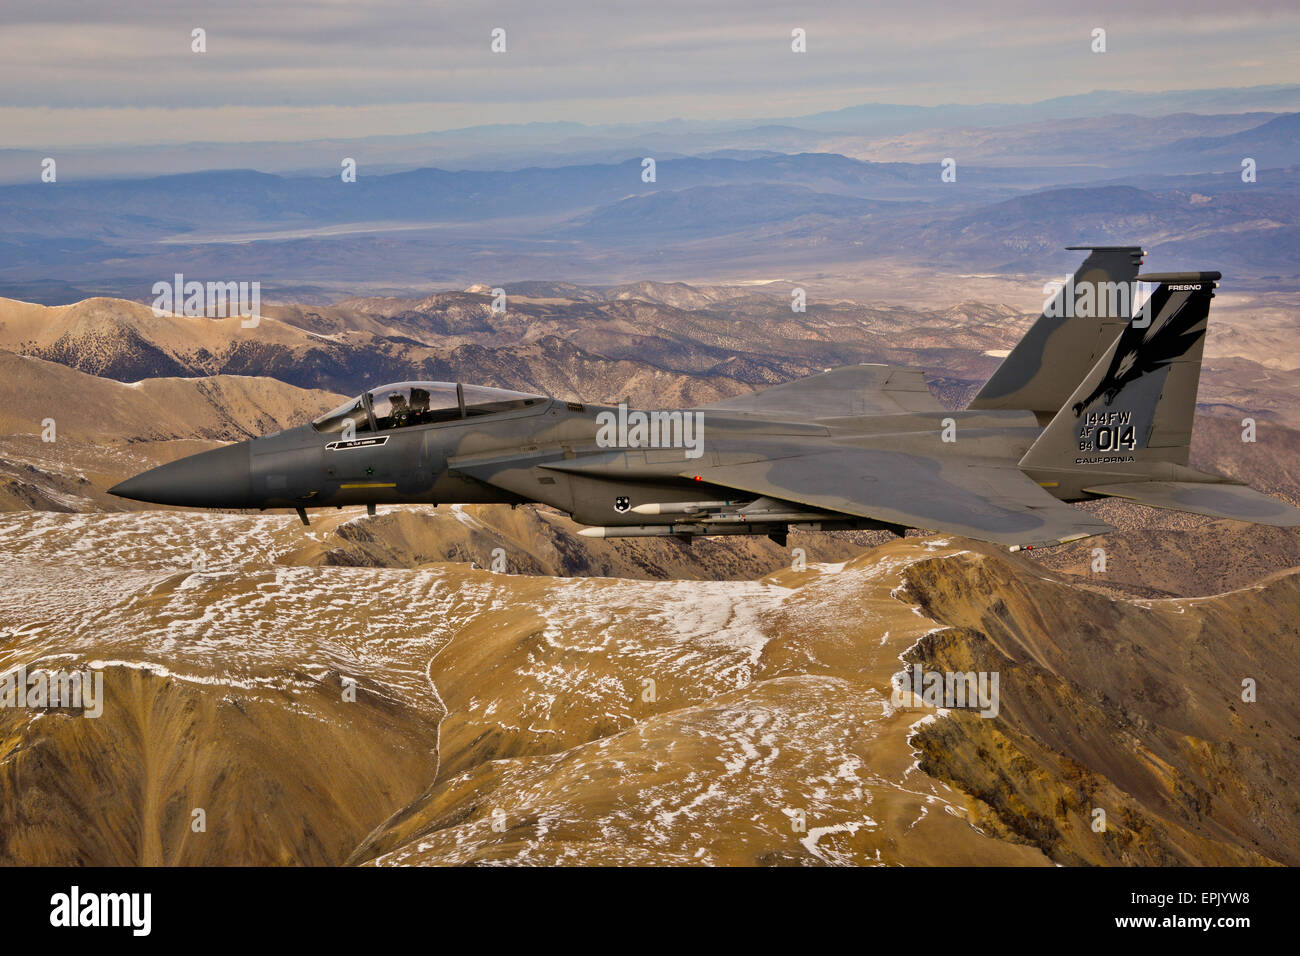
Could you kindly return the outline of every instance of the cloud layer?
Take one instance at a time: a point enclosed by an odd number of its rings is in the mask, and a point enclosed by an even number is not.
[[[1292,2],[1212,2],[1090,3],[1000,3],[979,9],[950,0],[921,4],[801,3],[749,0],[703,5],[694,0],[606,4],[565,0],[427,4],[386,0],[126,4],[93,6],[70,0],[10,1],[0,43],[0,147],[82,144],[345,137],[540,120],[610,123],[671,118],[714,119],[793,115],[872,101],[930,105],[955,102],[1020,102],[1099,89],[1159,90],[1293,82],[1300,9]],[[790,34],[796,26],[807,31],[807,54],[791,53]],[[1091,52],[1091,33],[1097,26],[1107,30],[1107,53]],[[491,53],[491,30],[505,28],[507,53]],[[207,53],[191,52],[191,30],[206,30]]]

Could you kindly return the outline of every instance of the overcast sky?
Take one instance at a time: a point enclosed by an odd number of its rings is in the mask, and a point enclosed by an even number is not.
[[[1153,91],[1297,82],[1300,5],[1293,0],[1123,0],[973,4],[949,0],[900,0],[894,3],[661,0],[466,0],[460,3],[421,3],[396,0],[247,0],[98,3],[75,0],[0,0],[0,148],[191,141],[289,140],[419,132],[490,123],[565,120],[594,124],[673,118],[724,119],[795,115],[870,102],[918,104],[1024,102],[1100,89]],[[207,53],[191,53],[191,31],[200,26],[207,32]],[[807,30],[807,54],[791,53],[791,29]],[[1108,53],[1090,52],[1094,27],[1106,29]],[[491,30],[506,30],[507,53],[490,53]]]

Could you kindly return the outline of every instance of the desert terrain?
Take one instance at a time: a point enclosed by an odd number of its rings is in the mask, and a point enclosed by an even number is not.
[[[695,405],[852,361],[922,366],[941,402],[960,408],[1034,318],[1036,292],[936,306],[829,297],[792,314],[788,287],[637,282],[625,286],[520,285],[499,314],[487,288],[267,307],[259,324],[155,314],[141,303],[103,297],[55,307],[0,299],[0,670],[101,668],[107,697],[99,719],[56,708],[0,709],[0,859],[7,863],[375,865],[447,864],[1040,865],[1296,864],[1300,810],[1289,782],[1300,768],[1300,704],[1288,675],[1300,666],[1300,534],[1104,501],[1090,505],[1119,531],[1028,555],[934,534],[791,534],[788,548],[750,537],[694,543],[584,539],[566,517],[543,508],[428,506],[318,513],[306,528],[290,513],[200,513],[144,507],[106,494],[117,480],[184,454],[299,423],[382,380],[454,378],[592,401]],[[1215,303],[1191,461],[1300,504],[1300,422],[1292,399],[1299,370],[1291,305],[1245,294]],[[927,706],[900,690],[899,673],[912,667],[1001,674],[999,714]],[[1258,441],[1242,443],[1242,418],[1257,419]],[[497,548],[507,556],[504,573],[488,571]],[[1257,700],[1242,701],[1245,679],[1257,682]]]

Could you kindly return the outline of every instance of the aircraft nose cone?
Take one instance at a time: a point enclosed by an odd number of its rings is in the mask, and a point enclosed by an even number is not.
[[[248,442],[240,442],[186,457],[150,470],[127,480],[109,489],[110,494],[139,501],[178,506],[214,508],[252,506],[250,456]]]

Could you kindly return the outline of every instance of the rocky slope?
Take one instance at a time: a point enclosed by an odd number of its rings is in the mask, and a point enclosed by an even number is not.
[[[960,408],[998,364],[996,353],[1014,346],[1040,307],[1042,279],[1028,277],[995,291],[1015,294],[1019,307],[974,302],[926,308],[854,301],[809,289],[806,312],[791,312],[792,283],[782,280],[755,286],[704,286],[643,282],[603,289],[529,281],[507,289],[506,310],[494,311],[492,290],[485,286],[415,298],[351,298],[326,307],[267,303],[256,328],[243,328],[239,320],[153,314],[145,304],[101,297],[55,308],[0,298],[0,347],[120,381],[227,374],[272,377],[290,384],[353,394],[365,386],[414,378],[457,380],[546,392],[562,398],[669,405],[696,405],[843,364],[875,361],[928,369],[944,402]],[[1252,416],[1298,427],[1293,397],[1300,383],[1295,317],[1297,304],[1284,294],[1251,297],[1227,292],[1215,309],[1200,395],[1203,409],[1222,416]],[[948,291],[948,303],[963,293]]]
[[[28,354],[0,353],[0,543],[0,669],[102,667],[104,716],[90,720],[58,708],[0,708],[0,861],[11,863],[213,863],[1230,864],[1296,863],[1297,695],[1284,676],[1296,673],[1300,533],[1162,512],[1114,501],[1091,504],[1118,532],[1020,556],[935,536],[791,535],[809,565],[764,538],[682,544],[578,538],[565,517],[537,508],[413,508],[321,514],[305,529],[290,515],[103,512],[137,507],[104,494],[111,484],[165,459],[307,420],[371,378],[457,377],[581,396],[692,405],[841,361],[895,361],[938,369],[936,392],[957,407],[1024,327],[1014,310],[973,304],[926,312],[823,302],[793,317],[781,295],[651,284],[601,290],[536,283],[496,317],[484,289],[413,300],[355,299],[328,308],[272,307],[259,332],[199,319],[154,318],[145,306],[100,299],[57,310],[0,301],[0,345]],[[1192,461],[1297,502],[1300,476],[1285,322],[1228,335],[1207,365]],[[995,718],[895,695],[896,675],[906,666],[1000,674],[1001,705]],[[1239,419],[1259,417],[1259,442],[1243,444]],[[1242,700],[1244,679],[1258,681],[1258,701]],[[41,440],[45,419],[56,420],[57,440]],[[498,548],[508,573],[488,572]]]
[[[996,722],[963,713],[924,726],[917,737],[923,770],[973,795],[976,823],[1008,839],[1030,843],[1058,862],[1133,865],[1252,865],[1273,862],[1295,865],[1300,804],[1290,787],[1300,756],[1299,698],[1290,678],[1300,667],[1300,632],[1294,610],[1300,595],[1300,573],[1292,571],[1242,590],[1197,600],[1119,601],[1021,570],[1000,559],[964,555],[952,560],[919,562],[906,570],[907,592],[918,600],[923,612],[950,628],[928,635],[909,655],[938,670],[999,670],[1004,705]],[[1097,808],[1105,811],[1106,828],[1098,834],[1091,826]],[[1244,701],[1244,681],[1257,685],[1257,700]]]
[[[97,720],[54,709],[0,709],[0,859],[10,863],[589,863],[802,864],[1294,863],[1300,813],[1286,783],[1297,773],[1296,694],[1279,676],[1296,671],[1296,576],[1215,598],[1161,601],[1120,600],[1062,581],[1029,560],[935,538],[899,539],[849,560],[742,582],[647,581],[498,574],[442,563],[411,570],[285,565],[296,551],[331,546],[340,529],[299,528],[279,518],[178,514],[77,516],[28,513],[0,517],[0,555],[8,571],[0,608],[0,667],[103,667],[107,704]],[[935,710],[894,692],[894,675],[911,661],[942,669],[998,670],[1002,678],[998,716]],[[1241,702],[1241,678],[1259,679],[1259,702]],[[1094,807],[1108,812],[1105,832],[1090,827]],[[205,811],[206,830],[194,831],[195,809]]]
[[[140,506],[106,494],[107,488],[131,475],[164,462],[229,441],[245,439],[306,421],[343,400],[341,395],[314,389],[300,389],[271,378],[223,375],[201,378],[156,378],[128,384],[80,372],[57,363],[0,351],[0,380],[3,384],[3,400],[0,404],[0,511],[32,509],[62,511],[113,510]]]

